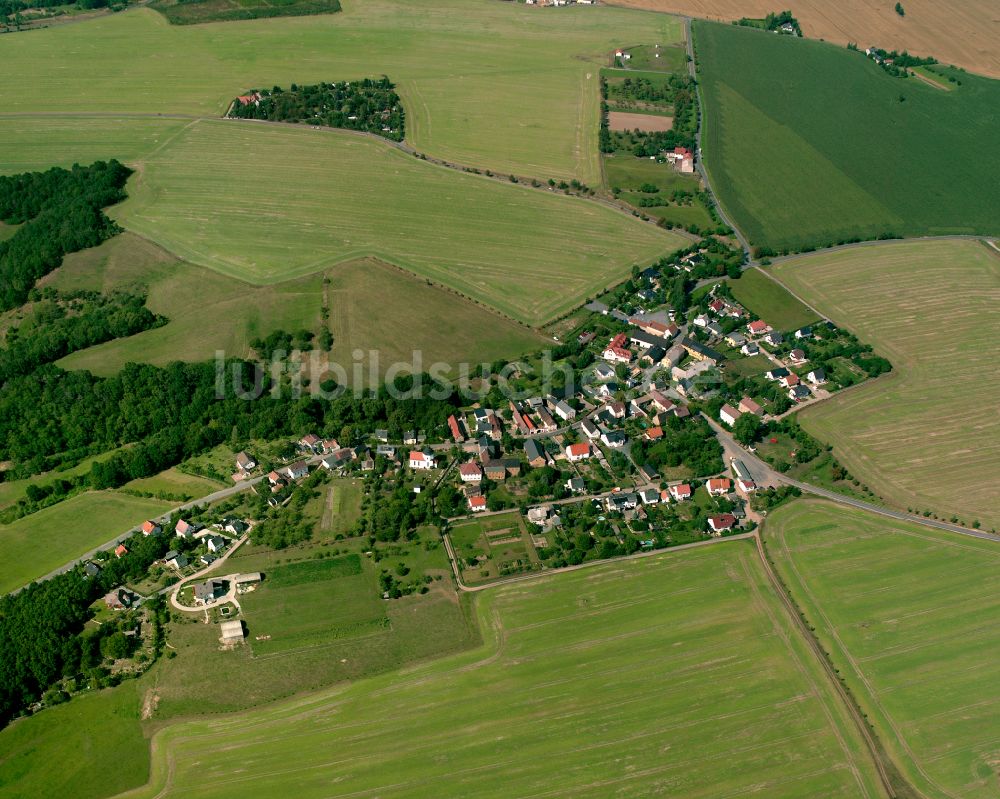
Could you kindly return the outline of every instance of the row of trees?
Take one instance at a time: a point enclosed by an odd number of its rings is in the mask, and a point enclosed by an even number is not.
[[[105,215],[102,209],[125,199],[124,186],[131,171],[116,160],[97,162],[88,167],[74,165],[72,169],[53,168],[45,172],[24,173],[0,178],[0,221],[23,225],[7,242],[0,242],[0,310],[8,310],[24,303],[36,281],[60,265],[64,255],[99,244],[119,231],[119,227]]]

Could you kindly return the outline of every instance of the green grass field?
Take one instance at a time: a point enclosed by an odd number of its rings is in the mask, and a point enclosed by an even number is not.
[[[765,530],[768,548],[788,586],[899,767],[924,797],[961,797],[976,799],[997,796],[1000,701],[995,687],[1000,679],[1000,630],[995,623],[1000,607],[1000,554],[997,543],[948,534],[809,499],[784,506],[768,519]]]
[[[572,796],[647,795],[660,791],[693,798],[743,795],[752,790],[771,797],[851,797],[879,795],[852,728],[832,698],[821,673],[766,586],[751,545],[743,543],[626,562],[480,593],[478,614],[491,639],[485,648],[242,715],[195,721],[165,728],[156,741],[151,785],[131,796],[231,797],[282,793],[294,774],[295,794],[303,799],[332,795],[408,796]]]
[[[94,126],[108,127],[108,120],[80,121],[80,132],[66,149],[49,148],[49,125],[62,126],[70,114],[186,114],[220,117],[234,96],[252,87],[351,79],[385,74],[398,84],[407,114],[407,140],[420,150],[463,164],[544,178],[577,179],[594,186],[600,182],[597,72],[620,41],[678,43],[682,35],[680,21],[670,16],[605,7],[564,9],[555,15],[511,3],[456,0],[344,0],[342,13],[321,16],[236,22],[223,25],[172,26],[153,9],[139,9],[78,24],[57,27],[0,40],[0,62],[6,66],[5,114],[51,114],[60,119],[35,118],[32,151],[54,150],[47,160],[60,163],[84,160],[78,153],[95,151]],[[23,160],[16,148],[4,147],[3,162]],[[28,120],[12,120],[0,126],[6,144],[6,124],[24,129]],[[118,148],[108,145],[101,151],[113,156]],[[112,132],[119,141],[125,132]]]
[[[336,558],[275,566],[266,573],[264,582],[253,592],[243,595],[240,600],[248,632],[248,639],[255,655],[292,651],[327,643],[338,638],[359,636],[388,626],[387,603],[376,594],[370,563],[363,564],[357,553]],[[263,640],[257,640],[257,636],[271,636]]]
[[[757,317],[766,321],[776,330],[788,332],[819,321],[819,316],[797,299],[782,286],[758,269],[747,269],[738,280],[729,280],[728,284],[736,300]]]
[[[297,16],[332,13],[339,11],[341,7],[339,0],[202,0],[178,2],[178,0],[158,0],[150,5],[161,13],[174,24],[196,24],[208,22],[242,20],[284,16]]]
[[[215,480],[185,473],[176,468],[170,468],[156,475],[146,478],[137,479],[124,484],[123,489],[139,492],[145,492],[164,495],[168,498],[182,498],[195,499],[214,493],[228,485]]]
[[[139,498],[113,492],[87,492],[0,527],[0,592],[6,593],[30,582],[74,559],[83,553],[110,540],[146,519],[171,507],[173,503],[160,500]]]
[[[278,329],[320,331],[324,292],[330,307],[330,328],[335,338],[331,359],[350,368],[354,349],[378,350],[383,364],[411,357],[414,349],[422,350],[428,366],[435,361],[491,362],[499,358],[513,358],[544,343],[541,335],[399,269],[371,260],[347,262],[329,270],[330,285],[323,286],[323,275],[315,274],[265,287],[256,287],[176,259],[155,245],[132,234],[123,234],[93,249],[70,255],[62,267],[43,281],[64,291],[128,289],[147,293],[147,306],[171,320],[163,327],[80,351],[58,362],[66,369],[86,369],[106,376],[132,360],[163,365],[175,360],[195,361],[212,359],[218,349],[230,357],[249,357],[251,341]]]
[[[940,241],[881,244],[791,259],[772,266],[776,276],[839,325],[855,333],[891,361],[896,373],[805,410],[799,417],[803,426],[820,440],[833,444],[836,457],[855,475],[889,503],[921,512],[930,510],[944,518],[955,516],[968,525],[979,519],[984,528],[1000,528],[1000,422],[995,411],[1000,390],[1000,343],[991,324],[1000,296],[1000,254],[977,241]]]
[[[74,697],[72,701],[18,722],[0,731],[0,796],[4,799],[25,799],[32,797],[72,796],[76,799],[100,799],[135,786],[148,778],[149,758],[149,743],[144,736],[139,719],[139,701],[134,684],[128,683],[116,688]]]
[[[128,229],[154,241],[182,259],[255,284],[279,283],[365,256],[376,256],[450,288],[522,322],[540,325],[624,276],[634,263],[645,263],[682,245],[683,239],[600,204],[499,182],[422,162],[381,141],[342,132],[206,120],[192,125],[147,161],[128,187],[129,199],[112,213]]]
[[[983,156],[1000,148],[1000,130],[990,114],[1000,103],[1000,82],[961,73],[962,86],[948,93],[914,78],[893,78],[861,54],[820,42],[697,20],[694,35],[705,104],[704,159],[718,197],[753,244],[779,249],[821,246],[853,237],[872,238],[887,232],[908,236],[927,234],[1000,232],[1000,160]]]

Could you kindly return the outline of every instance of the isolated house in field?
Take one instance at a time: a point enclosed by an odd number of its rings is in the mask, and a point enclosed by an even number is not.
[[[591,444],[584,442],[573,444],[567,446],[565,452],[567,459],[571,462],[577,462],[591,457]]]
[[[225,595],[226,591],[226,585],[224,581],[217,579],[211,579],[201,583],[197,583],[194,587],[194,598],[197,604],[207,604],[216,600]]]
[[[483,474],[482,470],[477,463],[468,462],[470,463],[464,463],[459,466],[459,472],[462,482],[478,482],[482,480]]]
[[[162,530],[161,526],[157,523],[151,520],[145,520],[141,526],[141,530],[144,536],[156,535],[160,534]]]
[[[241,451],[235,455],[236,466],[239,471],[250,471],[257,467],[257,461],[245,451]]]

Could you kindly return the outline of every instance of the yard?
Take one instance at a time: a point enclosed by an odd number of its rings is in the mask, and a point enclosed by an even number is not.
[[[772,513],[764,527],[768,549],[787,585],[892,757],[907,779],[925,796],[960,796],[976,799],[996,796],[995,742],[1000,734],[1000,700],[994,688],[1000,678],[1000,661],[994,656],[1000,645],[1000,633],[995,622],[1000,605],[1000,552],[995,543],[941,532],[813,500],[798,500]]]

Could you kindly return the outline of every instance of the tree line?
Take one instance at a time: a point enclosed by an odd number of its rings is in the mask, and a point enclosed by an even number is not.
[[[97,162],[88,167],[74,166],[69,170],[60,168],[0,177],[0,221],[22,226],[7,242],[0,242],[0,310],[8,310],[24,303],[36,281],[59,266],[66,254],[97,245],[119,232],[120,228],[104,214],[102,209],[125,199],[124,187],[131,171],[116,160]]]

